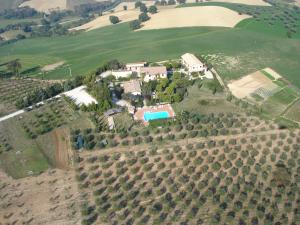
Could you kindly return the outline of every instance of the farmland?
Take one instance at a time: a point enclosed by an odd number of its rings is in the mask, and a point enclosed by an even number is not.
[[[138,146],[122,147],[92,152],[87,152],[79,154],[80,159],[76,169],[80,190],[85,193],[82,206],[83,223],[91,223],[118,224],[122,221],[133,224],[218,224],[222,223],[239,224],[249,224],[254,223],[273,224],[277,222],[289,224],[296,224],[299,216],[296,209],[299,197],[298,188],[297,168],[299,164],[299,133],[278,130],[274,124],[264,123],[254,118],[233,115],[232,119],[242,121],[238,127],[245,131],[234,135],[219,134],[213,138],[189,137],[159,143],[155,141],[147,145],[143,144]],[[197,126],[197,115],[193,114],[183,123],[187,126]],[[170,136],[174,133],[171,125],[166,134]],[[216,117],[226,120],[227,114],[222,117]],[[180,120],[177,125],[180,126]]]
[[[46,87],[49,83],[38,80],[31,80],[5,79],[1,79],[0,82],[0,116],[3,115],[13,112],[17,109],[15,105],[18,100],[24,97],[27,93],[28,92],[41,87]]]
[[[234,28],[209,27],[191,28],[179,28],[134,32],[130,31],[127,23],[106,27],[88,32],[84,32],[74,36],[29,39],[5,46],[0,47],[0,62],[5,62],[12,59],[20,58],[24,69],[40,67],[60,61],[64,61],[71,67],[73,76],[87,73],[94,70],[106,61],[115,58],[125,62],[140,61],[140,60],[155,61],[177,58],[184,52],[192,52],[205,56],[212,56],[211,61],[217,71],[227,80],[233,79],[270,66],[299,87],[300,81],[297,72],[300,68],[298,61],[300,57],[299,32],[292,34],[292,38],[287,38],[285,27],[268,25],[264,20],[257,21],[253,18],[243,21]],[[69,76],[68,68],[59,68],[46,74],[47,79],[62,79]],[[40,77],[39,72],[32,72],[32,76]],[[122,36],[114,35],[121,32]],[[219,3],[204,3],[214,5]],[[233,4],[226,4],[232,7]],[[263,9],[266,7],[259,6]]]
[[[171,15],[159,10],[140,30],[132,31],[123,17],[122,23],[111,25],[106,20],[110,14],[134,10],[139,13],[139,9],[132,9],[134,2],[126,11],[121,3],[116,11],[98,18],[90,25],[103,26],[98,21],[106,22],[105,27],[86,27],[89,31],[77,31],[66,35],[46,37],[32,37],[10,43],[0,44],[0,224],[21,224],[144,225],[222,225],[298,225],[300,220],[300,75],[300,8],[278,4],[272,6],[261,0],[254,0],[249,4],[233,4],[229,2],[243,3],[247,0],[223,0],[227,3],[218,2],[191,3],[166,7],[165,12],[176,12]],[[154,74],[154,81],[144,82],[145,74],[133,74],[129,77],[102,76],[114,70],[127,68],[122,63],[146,61],[151,66],[164,69],[164,74]],[[220,12],[229,12],[237,17],[230,21],[215,18],[221,22],[214,26],[210,13],[201,13],[199,21],[195,20],[195,10],[220,8]],[[146,26],[168,17],[175,23],[177,12],[184,12],[179,17],[181,22],[204,26],[179,28]],[[187,52],[194,53],[202,62],[192,57],[205,70],[194,73],[184,60],[179,61],[180,56]],[[152,112],[169,114],[163,119],[148,120],[146,114]],[[1,117],[18,109],[22,109],[13,118]],[[134,81],[131,88],[127,88],[128,80]],[[98,104],[84,105],[79,103],[97,102]],[[248,18],[237,23],[236,18]],[[34,0],[24,4],[38,3]]]
[[[62,100],[56,100],[22,115],[17,118],[11,119],[0,124],[0,136],[1,140],[0,151],[0,156],[1,162],[0,166],[6,173],[15,178],[21,178],[30,175],[37,175],[49,168],[57,166],[57,153],[55,143],[62,140],[56,140],[55,132],[60,132],[65,129],[74,128],[74,129],[79,127],[84,128],[89,127],[93,127],[89,119],[81,113],[75,112]],[[64,137],[68,140],[68,134]],[[63,138],[62,134],[59,138]],[[67,165],[69,162],[65,162]]]

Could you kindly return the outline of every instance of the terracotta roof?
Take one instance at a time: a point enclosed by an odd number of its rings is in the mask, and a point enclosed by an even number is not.
[[[124,92],[126,93],[141,92],[140,82],[137,80],[131,80],[123,83]]]
[[[153,67],[144,67],[140,68],[140,73],[143,73],[151,75],[166,74],[167,74],[167,70],[165,66],[157,66]]]

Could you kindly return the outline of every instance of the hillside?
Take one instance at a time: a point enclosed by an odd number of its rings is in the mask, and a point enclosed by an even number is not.
[[[0,7],[1,11],[3,9],[7,9],[16,8],[19,4],[23,2],[25,0],[0,0]]]

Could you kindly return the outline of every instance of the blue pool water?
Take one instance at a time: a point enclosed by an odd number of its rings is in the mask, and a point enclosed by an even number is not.
[[[145,112],[144,115],[144,120],[147,121],[159,119],[165,119],[170,117],[169,113],[166,111],[162,111],[158,112]]]

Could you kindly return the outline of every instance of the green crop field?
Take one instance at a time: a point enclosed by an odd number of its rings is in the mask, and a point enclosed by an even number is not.
[[[132,32],[127,23],[116,25],[74,35],[59,37],[29,39],[12,44],[0,47],[0,63],[20,57],[24,70],[65,60],[67,65],[44,75],[46,79],[63,79],[70,76],[68,66],[71,67],[73,76],[80,74],[85,74],[94,70],[106,61],[112,59],[118,59],[125,62],[140,60],[152,61],[179,58],[184,52],[192,52],[203,56],[210,55],[216,56],[211,61],[218,72],[227,80],[234,78],[268,67],[273,68],[299,87],[300,81],[298,74],[300,67],[299,61],[300,55],[300,40],[297,32],[292,38],[287,38],[286,33],[278,32],[278,26],[270,26],[254,19],[250,19],[240,23],[237,27],[232,29],[216,27],[182,28]],[[30,75],[39,77],[43,75],[35,72]]]
[[[263,103],[262,107],[263,111],[272,116],[279,116],[282,112],[286,111],[285,110],[289,105],[290,104],[299,97],[299,94],[295,91],[292,89],[288,87],[287,87],[276,93],[272,96],[265,102]]]
[[[295,105],[294,103],[291,108],[290,107],[286,114],[285,116],[289,119],[291,119],[300,123],[300,101],[299,99],[296,103],[295,101]]]

